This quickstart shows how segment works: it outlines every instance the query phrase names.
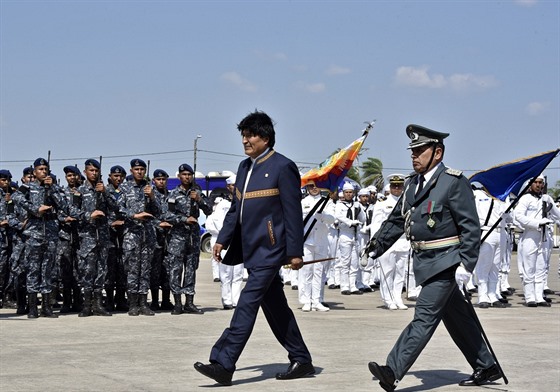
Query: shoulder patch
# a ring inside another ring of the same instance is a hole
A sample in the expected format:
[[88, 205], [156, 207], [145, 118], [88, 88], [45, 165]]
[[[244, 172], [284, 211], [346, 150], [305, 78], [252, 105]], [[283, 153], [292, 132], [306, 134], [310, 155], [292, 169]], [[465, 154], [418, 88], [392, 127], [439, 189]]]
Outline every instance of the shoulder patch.
[[460, 177], [462, 175], [462, 171], [460, 170], [449, 168], [447, 168], [445, 172], [448, 174], [458, 177]]

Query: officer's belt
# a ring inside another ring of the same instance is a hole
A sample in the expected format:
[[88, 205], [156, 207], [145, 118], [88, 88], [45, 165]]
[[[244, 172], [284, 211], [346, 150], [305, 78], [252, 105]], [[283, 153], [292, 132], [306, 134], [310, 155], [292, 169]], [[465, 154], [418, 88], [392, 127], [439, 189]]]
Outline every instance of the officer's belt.
[[421, 250], [429, 250], [434, 249], [443, 248], [459, 244], [460, 241], [458, 236], [450, 237], [436, 240], [428, 241], [411, 241], [411, 248], [416, 251]]

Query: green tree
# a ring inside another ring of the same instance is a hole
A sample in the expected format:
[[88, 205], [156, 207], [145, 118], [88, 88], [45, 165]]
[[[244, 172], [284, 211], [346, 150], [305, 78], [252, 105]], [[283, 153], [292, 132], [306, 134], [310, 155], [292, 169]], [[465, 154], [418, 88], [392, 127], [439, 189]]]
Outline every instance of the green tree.
[[558, 181], [555, 183], [555, 187], [548, 188], [548, 189], [547, 193], [556, 201], [560, 196], [560, 181]]
[[361, 182], [362, 186], [367, 187], [365, 186], [373, 185], [377, 187], [377, 189], [382, 189], [384, 184], [383, 173], [383, 163], [377, 158], [368, 157], [360, 166], [362, 173], [361, 178]]

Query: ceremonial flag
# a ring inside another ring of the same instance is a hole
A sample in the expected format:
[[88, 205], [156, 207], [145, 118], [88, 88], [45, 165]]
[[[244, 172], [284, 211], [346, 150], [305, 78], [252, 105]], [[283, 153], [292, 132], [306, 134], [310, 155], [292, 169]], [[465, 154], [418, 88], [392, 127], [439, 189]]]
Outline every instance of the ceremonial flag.
[[524, 158], [511, 162], [502, 164], [474, 174], [469, 179], [470, 183], [477, 182], [482, 184], [487, 191], [493, 196], [503, 201], [512, 193], [517, 195], [525, 182], [539, 175], [559, 153], [560, 149], [543, 153], [535, 156]]
[[313, 181], [318, 188], [327, 189], [332, 192], [336, 190], [352, 166], [354, 161], [358, 154], [370, 130], [373, 126], [374, 122], [367, 125], [369, 126], [363, 132], [362, 136], [354, 141], [349, 145], [331, 156], [323, 162], [317, 167], [310, 170], [301, 176], [301, 182], [303, 188], [309, 181]]

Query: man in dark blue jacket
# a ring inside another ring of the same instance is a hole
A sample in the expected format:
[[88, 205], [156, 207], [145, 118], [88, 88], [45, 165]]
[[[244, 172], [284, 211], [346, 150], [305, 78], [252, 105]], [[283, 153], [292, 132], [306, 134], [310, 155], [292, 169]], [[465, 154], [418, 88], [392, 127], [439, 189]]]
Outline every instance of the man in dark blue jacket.
[[297, 167], [292, 161], [273, 150], [275, 142], [275, 133], [272, 121], [266, 113], [256, 111], [243, 119], [238, 126], [245, 152], [250, 158], [242, 161], [238, 169], [232, 205], [224, 220], [224, 224], [213, 250], [214, 257], [220, 261], [222, 249], [229, 249], [222, 262], [233, 265], [244, 262], [249, 276], [230, 323], [212, 349], [208, 365], [197, 362], [194, 366], [197, 371], [223, 385], [230, 385], [237, 361], [250, 336], [260, 307], [262, 307], [265, 316], [276, 338], [287, 351], [290, 364], [287, 371], [276, 375], [279, 380], [305, 377], [315, 373], [310, 354], [304, 342], [293, 313], [287, 302], [279, 272], [282, 265], [289, 264], [294, 270], [303, 266], [303, 228], [301, 202], [301, 181]]
[[415, 125], [409, 125], [406, 131], [411, 141], [409, 145], [414, 173], [405, 185], [405, 190], [390, 215], [369, 243], [374, 256], [380, 257], [404, 232], [410, 241], [413, 252], [413, 264], [416, 281], [422, 288], [416, 303], [414, 319], [404, 330], [387, 358], [387, 366], [381, 366], [374, 362], [369, 362], [369, 370], [380, 382], [381, 387], [387, 391], [393, 391], [415, 361], [442, 320], [450, 335], [475, 372], [467, 379], [460, 382], [460, 386], [479, 385], [502, 378], [502, 374], [482, 337], [481, 331], [472, 314], [472, 305], [468, 304], [459, 289], [455, 279], [455, 274], [466, 275], [474, 270], [478, 257], [481, 233], [472, 190], [468, 181], [460, 171], [445, 167], [442, 162], [444, 153], [443, 139], [449, 135]]

